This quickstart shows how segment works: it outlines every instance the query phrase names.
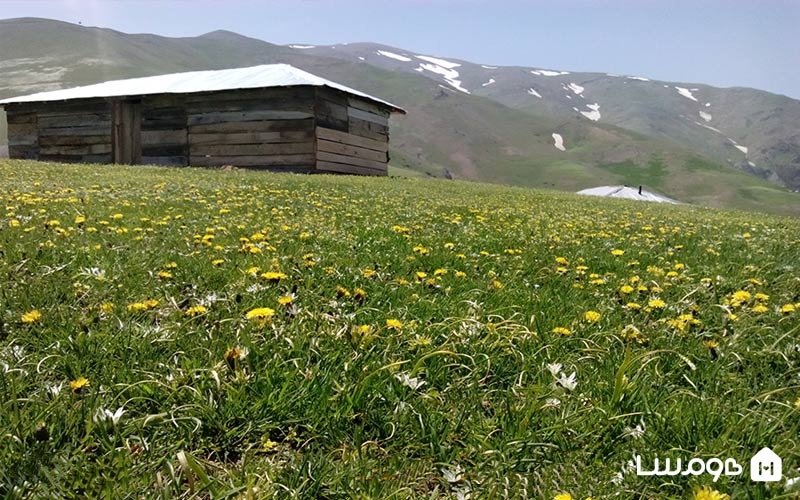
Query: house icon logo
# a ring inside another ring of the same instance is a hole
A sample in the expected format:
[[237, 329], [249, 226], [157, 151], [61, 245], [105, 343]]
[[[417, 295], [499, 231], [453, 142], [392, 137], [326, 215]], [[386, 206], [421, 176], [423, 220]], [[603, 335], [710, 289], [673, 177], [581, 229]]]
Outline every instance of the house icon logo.
[[761, 482], [771, 482], [780, 481], [782, 476], [782, 459], [768, 447], [764, 447], [751, 458], [750, 465], [750, 475], [752, 481]]

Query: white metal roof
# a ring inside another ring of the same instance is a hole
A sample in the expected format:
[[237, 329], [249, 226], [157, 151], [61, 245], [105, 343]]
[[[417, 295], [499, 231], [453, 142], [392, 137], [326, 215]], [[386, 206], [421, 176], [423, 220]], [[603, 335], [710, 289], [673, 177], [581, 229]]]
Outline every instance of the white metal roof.
[[138, 96], [152, 94], [189, 93], [241, 89], [296, 86], [326, 86], [365, 98], [391, 107], [395, 111], [406, 113], [401, 107], [332, 81], [317, 76], [287, 64], [272, 64], [233, 69], [198, 71], [161, 75], [130, 79], [109, 81], [97, 84], [40, 93], [0, 100], [0, 104], [31, 102], [41, 102], [100, 97]]
[[585, 189], [577, 192], [577, 194], [629, 199], [645, 201], [672, 203], [678, 203], [676, 200], [644, 190], [639, 195], [639, 189], [627, 186], [601, 186], [599, 187]]

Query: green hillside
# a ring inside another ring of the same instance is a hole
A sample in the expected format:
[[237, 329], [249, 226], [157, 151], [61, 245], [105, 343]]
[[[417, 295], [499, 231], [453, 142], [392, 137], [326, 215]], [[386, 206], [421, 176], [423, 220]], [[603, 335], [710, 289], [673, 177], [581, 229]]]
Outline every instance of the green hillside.
[[[5, 71], [0, 77], [0, 98], [105, 80], [170, 72], [284, 62], [397, 103], [409, 111], [407, 116], [392, 119], [391, 144], [392, 165], [405, 170], [438, 177], [449, 175], [457, 178], [513, 185], [553, 188], [572, 191], [604, 184], [643, 184], [649, 189], [689, 203], [791, 214], [800, 214], [799, 196], [713, 159], [712, 155], [683, 146], [667, 137], [652, 137], [574, 115], [555, 116], [544, 111], [511, 109], [490, 96], [466, 95], [423, 75], [365, 63], [353, 54], [361, 43], [332, 49], [347, 55], [336, 58], [274, 45], [220, 30], [200, 37], [181, 39], [129, 34], [39, 19], [0, 20], [0, 45], [10, 48], [0, 55]], [[566, 152], [554, 148], [553, 132], [563, 136]]]
[[[800, 249], [800, 219], [589, 197], [551, 191], [442, 180], [289, 175], [261, 172], [0, 161], [0, 405], [0, 496], [7, 498], [209, 498], [556, 499], [649, 499], [724, 498], [777, 499], [797, 496], [787, 485], [800, 465], [800, 398], [796, 334], [800, 328], [800, 287], [795, 266]], [[745, 476], [637, 477], [629, 462], [638, 453], [649, 469], [654, 459], [735, 459]], [[783, 458], [784, 480], [769, 487], [746, 478], [750, 456], [768, 444]], [[651, 176], [662, 168], [651, 161]]]

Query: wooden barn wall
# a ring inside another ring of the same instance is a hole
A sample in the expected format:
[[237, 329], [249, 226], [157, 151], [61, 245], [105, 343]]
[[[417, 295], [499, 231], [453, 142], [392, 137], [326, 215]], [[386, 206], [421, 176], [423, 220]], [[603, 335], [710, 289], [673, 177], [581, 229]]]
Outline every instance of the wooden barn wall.
[[314, 115], [314, 88], [308, 87], [266, 89], [240, 90], [190, 95], [186, 97], [188, 136], [189, 164], [196, 166], [232, 166], [282, 171], [311, 172], [315, 164]]
[[187, 166], [189, 161], [187, 121], [187, 112], [185, 106], [185, 96], [155, 95], [142, 98], [141, 145], [141, 164], [173, 166]]
[[111, 113], [109, 104], [101, 99], [74, 102], [42, 103], [29, 104], [21, 103], [7, 105], [9, 136], [9, 154], [10, 158], [35, 159], [46, 161], [93, 163], [111, 163]]
[[388, 153], [388, 128], [389, 110], [370, 102], [333, 89], [317, 88], [316, 143], [317, 155], [316, 171], [324, 172], [383, 176], [387, 175]]

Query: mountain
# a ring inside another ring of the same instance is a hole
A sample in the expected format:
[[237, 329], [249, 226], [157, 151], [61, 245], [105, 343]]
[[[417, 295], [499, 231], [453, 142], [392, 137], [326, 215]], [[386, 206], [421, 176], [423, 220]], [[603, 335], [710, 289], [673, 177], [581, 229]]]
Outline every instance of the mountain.
[[573, 72], [529, 67], [500, 67], [447, 58], [434, 58], [383, 45], [359, 43], [343, 45], [299, 48], [308, 54], [363, 62], [393, 71], [414, 72], [427, 76], [456, 91], [489, 98], [515, 109], [559, 118], [576, 117], [617, 126], [653, 137], [670, 140], [726, 164], [796, 190], [800, 188], [800, 101], [788, 97], [748, 88], [718, 88], [702, 84], [658, 81], [639, 76]]
[[[114, 79], [201, 69], [215, 69], [284, 62], [394, 102], [410, 111], [407, 116], [392, 119], [391, 151], [393, 171], [527, 186], [550, 187], [572, 191], [603, 184], [640, 184], [678, 200], [715, 206], [800, 214], [800, 197], [767, 180], [751, 175], [753, 171], [789, 186], [796, 175], [797, 137], [780, 122], [793, 120], [797, 101], [750, 89], [715, 89], [707, 86], [670, 84], [604, 75], [513, 67], [499, 68], [413, 53], [382, 45], [359, 43], [321, 47], [279, 46], [223, 30], [191, 38], [171, 38], [148, 34], [130, 34], [42, 19], [26, 18], [0, 21], [0, 98]], [[735, 92], [745, 92], [752, 107], [761, 110], [739, 124], [727, 113], [734, 113]], [[748, 157], [732, 144], [725, 144], [729, 138], [748, 150]], [[710, 123], [700, 116], [700, 111], [713, 114]], [[692, 94], [698, 101], [690, 100], [678, 91]], [[772, 107], [758, 103], [772, 98]], [[766, 157], [783, 159], [769, 163]]]

